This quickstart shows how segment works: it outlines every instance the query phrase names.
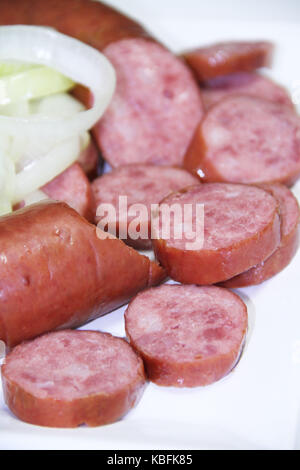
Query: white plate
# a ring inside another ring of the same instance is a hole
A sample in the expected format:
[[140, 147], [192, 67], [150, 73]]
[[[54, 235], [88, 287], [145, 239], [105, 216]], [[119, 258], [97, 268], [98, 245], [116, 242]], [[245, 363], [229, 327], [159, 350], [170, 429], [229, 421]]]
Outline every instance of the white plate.
[[[250, 335], [241, 359], [234, 371], [221, 381], [205, 388], [187, 389], [164, 388], [149, 384], [138, 406], [121, 421], [112, 425], [96, 428], [82, 427], [70, 430], [45, 428], [26, 424], [13, 417], [5, 405], [0, 391], [0, 448], [5, 449], [217, 449], [285, 449], [300, 448], [300, 291], [299, 286], [300, 252], [289, 267], [274, 278], [257, 287], [239, 290], [248, 305], [250, 321]], [[236, 2], [210, 1], [204, 10], [203, 2], [188, 0], [183, 1], [132, 0], [125, 2], [114, 0], [113, 4], [122, 6], [124, 10], [139, 17], [156, 35], [175, 51], [188, 47], [217, 40], [228, 39], [267, 38], [278, 44], [274, 67], [270, 75], [290, 88], [300, 81], [300, 65], [296, 56], [299, 39], [299, 24], [293, 23], [299, 19], [299, 2], [289, 2], [261, 1], [259, 8], [256, 2]], [[124, 337], [123, 308], [89, 324], [88, 328], [107, 331]], [[282, 17], [286, 22], [271, 22], [261, 21], [269, 11], [279, 21]], [[232, 5], [232, 19], [224, 4]], [[300, 184], [294, 191], [300, 196]], [[254, 7], [259, 9], [261, 16], [257, 16]], [[249, 16], [250, 21], [242, 21]]]

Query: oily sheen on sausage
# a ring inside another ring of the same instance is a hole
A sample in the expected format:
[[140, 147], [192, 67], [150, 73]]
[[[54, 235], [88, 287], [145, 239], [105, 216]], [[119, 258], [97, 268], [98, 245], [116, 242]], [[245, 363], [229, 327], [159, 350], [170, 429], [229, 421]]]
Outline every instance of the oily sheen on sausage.
[[159, 385], [182, 387], [192, 387], [211, 384], [230, 372], [239, 358], [247, 330], [247, 308], [243, 301], [235, 294], [228, 290], [212, 286], [201, 287], [190, 285], [165, 285], [149, 289], [137, 295], [130, 303], [125, 313], [125, 321], [126, 331], [131, 344], [143, 358], [148, 378]]
[[271, 61], [273, 50], [273, 46], [270, 42], [264, 41], [243, 42], [239, 41], [230, 41], [226, 42], [222, 42], [186, 51], [183, 55], [186, 61], [193, 70], [200, 81], [205, 81], [217, 77], [237, 72], [245, 71], [249, 72], [257, 69], [261, 67], [269, 66]]
[[255, 183], [272, 183], [277, 182], [292, 185], [300, 176], [300, 118], [295, 112], [287, 107], [266, 100], [244, 95], [235, 95], [222, 100], [210, 108], [197, 130], [192, 141], [185, 158], [185, 168], [197, 174], [205, 182], [219, 181], [250, 184]]
[[45, 201], [25, 208], [0, 218], [1, 270], [0, 288], [1, 296], [0, 327], [0, 338], [10, 347], [46, 332], [58, 329], [77, 327], [124, 304], [140, 290], [148, 286], [150, 281], [159, 282], [164, 270], [157, 265], [154, 269], [149, 259], [127, 246], [122, 241], [110, 236], [90, 224], [75, 211], [65, 204]]
[[250, 72], [239, 72], [232, 74], [223, 76], [212, 79], [206, 82], [201, 89], [202, 98], [205, 108], [208, 109], [213, 105], [222, 100], [222, 99], [235, 94], [243, 94], [265, 99], [294, 109], [294, 105], [288, 92], [285, 88], [276, 83], [268, 77], [258, 73]]
[[198, 123], [203, 115], [203, 107], [198, 87], [188, 67], [178, 58], [150, 37], [143, 27], [112, 8], [97, 1], [87, 0], [3, 0], [0, 4], [0, 24], [27, 24], [51, 26], [63, 33], [74, 37], [103, 52], [115, 67], [117, 75], [117, 87], [115, 95], [109, 108], [94, 130], [94, 136], [106, 160], [114, 167], [129, 163], [139, 162], [160, 164], [181, 165], [187, 148]]
[[141, 396], [145, 380], [143, 363], [126, 341], [108, 334], [94, 331], [79, 331], [66, 330], [47, 334], [17, 346], [6, 358], [1, 371], [5, 402], [13, 413], [22, 420], [35, 425], [55, 427], [74, 427], [84, 424], [91, 426], [99, 426], [117, 421], [133, 407]]
[[299, 244], [299, 228], [300, 214], [299, 205], [294, 195], [286, 186], [278, 184], [264, 185], [263, 188], [271, 193], [276, 198], [279, 203], [281, 223], [281, 241], [279, 246], [275, 252], [267, 259], [249, 270], [222, 283], [224, 287], [233, 288], [259, 284], [275, 275], [284, 269], [290, 263], [298, 248]]
[[[161, 203], [156, 235], [153, 241], [154, 250], [158, 259], [165, 268], [169, 276], [175, 280], [183, 283], [204, 285], [217, 283], [233, 277], [232, 273], [240, 274], [268, 258], [278, 248], [280, 241], [280, 224], [278, 203], [274, 197], [262, 189], [253, 186], [219, 183], [209, 183], [198, 186], [194, 186], [170, 195]], [[170, 213], [170, 231], [166, 233], [166, 208]], [[203, 219], [197, 215], [197, 206], [204, 205]], [[187, 218], [183, 212], [189, 204], [192, 210], [191, 215]], [[177, 211], [177, 216], [172, 216], [171, 208]], [[198, 230], [202, 223], [203, 230]], [[180, 234], [177, 228], [181, 228]]]
[[[110, 221], [116, 228], [118, 238], [123, 230], [124, 241], [135, 248], [142, 249], [150, 249], [152, 245], [151, 240], [151, 205], [157, 204], [170, 193], [191, 185], [197, 184], [199, 180], [184, 169], [169, 167], [160, 167], [152, 165], [138, 164], [121, 167], [94, 180], [92, 186], [95, 199], [96, 208], [101, 209], [101, 204], [110, 204], [114, 210], [110, 217], [105, 216], [105, 225]], [[105, 230], [98, 213], [95, 220], [99, 227]], [[120, 197], [126, 198], [126, 204], [123, 210], [120, 204]], [[130, 233], [130, 228], [132, 223], [136, 225], [131, 229], [138, 227], [134, 232], [135, 239]], [[134, 219], [139, 216], [139, 224], [134, 223]], [[139, 205], [134, 209], [135, 204]]]

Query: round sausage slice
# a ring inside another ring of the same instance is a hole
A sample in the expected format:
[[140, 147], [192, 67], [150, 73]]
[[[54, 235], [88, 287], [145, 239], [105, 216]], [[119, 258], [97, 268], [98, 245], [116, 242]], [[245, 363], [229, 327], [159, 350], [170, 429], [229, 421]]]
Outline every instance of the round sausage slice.
[[94, 130], [94, 135], [101, 148], [104, 158], [114, 167], [132, 163], [146, 163], [162, 165], [182, 165], [185, 153], [200, 120], [203, 116], [203, 106], [198, 88], [190, 72], [184, 63], [160, 45], [143, 39], [129, 39], [114, 43], [105, 48], [103, 52], [114, 66], [117, 74], [117, 88], [112, 102], [104, 116]]
[[5, 363], [2, 367], [2, 377], [5, 401], [12, 412], [23, 421], [41, 426], [60, 427], [75, 427], [80, 425], [97, 426], [117, 421], [133, 407], [141, 396], [145, 380], [143, 363], [126, 341], [108, 334], [94, 331], [79, 331], [66, 330], [59, 332], [51, 333], [17, 346], [6, 358]]
[[275, 275], [284, 269], [290, 262], [294, 256], [299, 246], [299, 226], [300, 214], [298, 202], [291, 191], [286, 187], [277, 183], [276, 185], [264, 185], [264, 189], [270, 192], [279, 202], [281, 221], [281, 241], [280, 245], [274, 253], [266, 260], [247, 271], [222, 283], [223, 287], [235, 288], [259, 284]]
[[260, 74], [256, 73], [239, 72], [209, 80], [205, 84], [201, 89], [203, 102], [206, 109], [208, 109], [222, 99], [235, 94], [243, 94], [265, 99], [273, 102], [287, 106], [294, 110], [294, 105], [289, 94], [285, 88], [279, 85], [269, 78]]
[[75, 209], [78, 213], [90, 221], [92, 221], [94, 216], [95, 203], [93, 194], [90, 183], [79, 163], [75, 163], [44, 186], [42, 188], [43, 192], [45, 192], [48, 197], [54, 200], [65, 202], [71, 207]]
[[[199, 184], [199, 180], [184, 169], [168, 167], [161, 167], [150, 165], [137, 164], [124, 166], [102, 176], [93, 181], [92, 186], [98, 211], [95, 221], [102, 230], [107, 229], [107, 224], [112, 223], [112, 228], [116, 228], [116, 234], [130, 245], [138, 249], [149, 249], [152, 247], [151, 240], [151, 205], [157, 204], [170, 193], [191, 185]], [[105, 214], [105, 222], [100, 223], [104, 213], [100, 216], [101, 204], [112, 204], [113, 213], [109, 216]], [[134, 219], [140, 215], [139, 224], [135, 223]], [[124, 199], [122, 204], [120, 197], [128, 199]], [[132, 205], [139, 204], [136, 209]]]
[[248, 183], [270, 183], [279, 182], [290, 185], [296, 181], [300, 173], [300, 119], [294, 111], [284, 106], [273, 103], [269, 101], [249, 96], [236, 95], [224, 99], [210, 109], [197, 130], [185, 158], [185, 165], [187, 169], [196, 173], [204, 181], [218, 181]]
[[202, 287], [178, 285], [165, 285], [155, 288], [149, 289], [136, 296], [130, 303], [125, 314], [126, 331], [132, 345], [143, 358], [149, 379], [159, 385], [183, 387], [193, 387], [211, 384], [229, 373], [236, 363], [240, 355], [247, 328], [247, 308], [243, 301], [235, 294], [228, 290], [213, 286]]
[[[159, 207], [159, 215], [153, 244], [156, 255], [170, 277], [180, 282], [203, 285], [212, 284], [223, 281], [243, 272], [268, 258], [280, 244], [280, 220], [278, 210], [278, 204], [274, 197], [262, 189], [252, 186], [234, 184], [214, 183], [209, 183], [198, 186], [191, 187], [168, 196]], [[169, 228], [167, 223], [170, 219]]]
[[237, 41], [230, 41], [228, 42], [222, 42], [188, 51], [183, 54], [186, 61], [193, 70], [200, 81], [204, 81], [216, 77], [242, 71], [252, 71], [258, 68], [270, 65], [273, 51], [273, 46], [270, 42], [264, 41], [243, 42]]

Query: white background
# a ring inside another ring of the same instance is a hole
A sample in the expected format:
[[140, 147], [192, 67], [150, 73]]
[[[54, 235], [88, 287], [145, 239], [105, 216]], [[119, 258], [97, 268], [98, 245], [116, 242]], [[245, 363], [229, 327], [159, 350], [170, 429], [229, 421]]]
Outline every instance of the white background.
[[[221, 381], [205, 388], [179, 390], [148, 385], [139, 405], [121, 421], [112, 425], [96, 428], [81, 428], [70, 430], [41, 428], [23, 423], [12, 416], [5, 406], [0, 391], [0, 448], [25, 449], [29, 448], [54, 449], [137, 449], [141, 448], [198, 449], [206, 448], [247, 449], [285, 449], [300, 448], [300, 294], [299, 290], [300, 252], [288, 268], [274, 278], [257, 287], [239, 290], [247, 304], [249, 312], [250, 328], [246, 347], [239, 363], [234, 371]], [[277, 51], [271, 76], [285, 84], [290, 89], [300, 80], [299, 43], [300, 2], [296, 0], [282, 1], [266, 0], [258, 2], [249, 1], [139, 0], [115, 0], [110, 2], [144, 22], [155, 35], [175, 51], [188, 47], [222, 39], [266, 38], [276, 41]], [[124, 336], [123, 308], [89, 324], [88, 328], [100, 329], [118, 335]], [[295, 194], [300, 195], [300, 184], [295, 189]]]

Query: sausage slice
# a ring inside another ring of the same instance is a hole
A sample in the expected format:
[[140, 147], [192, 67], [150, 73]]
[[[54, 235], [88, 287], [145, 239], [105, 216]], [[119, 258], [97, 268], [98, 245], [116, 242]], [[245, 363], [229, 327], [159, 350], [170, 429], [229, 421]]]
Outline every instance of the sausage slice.
[[228, 290], [212, 286], [204, 287], [177, 285], [165, 285], [155, 288], [149, 289], [137, 295], [130, 303], [125, 313], [125, 319], [126, 331], [132, 345], [143, 358], [147, 374], [150, 380], [160, 385], [182, 387], [192, 387], [211, 384], [229, 373], [236, 363], [240, 355], [247, 328], [247, 308], [243, 301], [235, 294]]
[[132, 163], [147, 163], [161, 165], [182, 165], [183, 158], [198, 123], [203, 116], [203, 107], [199, 91], [191, 76], [190, 72], [184, 63], [160, 45], [143, 39], [128, 39], [111, 44], [103, 51], [114, 66], [117, 73], [117, 89], [111, 104], [95, 129], [94, 134], [99, 144], [105, 159], [114, 167]]
[[222, 283], [223, 287], [235, 288], [259, 284], [275, 275], [284, 269], [290, 263], [298, 248], [299, 244], [299, 230], [300, 212], [298, 203], [292, 192], [286, 187], [277, 183], [276, 185], [263, 185], [264, 189], [270, 192], [276, 198], [279, 203], [281, 223], [281, 243], [275, 252], [267, 259], [249, 270]]
[[[102, 204], [111, 204], [114, 209], [116, 220], [117, 237], [120, 233], [121, 228], [124, 232], [123, 236], [128, 234], [128, 238], [123, 240], [130, 245], [139, 249], [149, 249], [152, 247], [151, 240], [151, 205], [157, 204], [170, 193], [191, 185], [199, 183], [199, 180], [184, 169], [168, 167], [161, 167], [150, 165], [137, 164], [124, 166], [102, 176], [93, 181], [92, 188], [95, 198], [96, 208], [100, 208]], [[135, 239], [130, 237], [130, 225], [139, 214], [141, 217], [141, 222], [136, 231], [142, 234]], [[120, 196], [127, 198], [127, 212], [125, 205], [122, 211], [120, 204]], [[96, 215], [96, 222], [100, 228], [105, 229], [100, 217]], [[143, 204], [143, 213], [138, 211], [138, 207], [136, 206], [137, 213], [132, 206], [136, 204]], [[113, 213], [111, 222], [113, 223], [115, 218]]]
[[78, 158], [77, 162], [79, 163], [83, 170], [89, 178], [94, 178], [97, 174], [97, 172], [99, 160], [98, 150], [93, 140], [90, 140], [90, 141], [86, 148], [82, 150]]
[[189, 170], [195, 172], [204, 181], [219, 181], [243, 183], [270, 183], [279, 182], [289, 185], [293, 184], [298, 178], [300, 173], [300, 118], [293, 110], [266, 100], [248, 96], [236, 95], [224, 99], [210, 108], [196, 132], [185, 158], [185, 167]]
[[1, 371], [5, 402], [13, 413], [23, 421], [37, 425], [55, 427], [76, 427], [82, 424], [90, 426], [99, 426], [117, 421], [133, 407], [141, 396], [145, 380], [143, 363], [126, 341], [108, 334], [94, 331], [77, 331], [66, 330], [42, 336], [30, 342], [26, 342], [18, 346], [7, 356]]
[[74, 208], [77, 212], [88, 220], [93, 222], [95, 206], [94, 197], [89, 180], [81, 167], [77, 162], [68, 168], [63, 172], [48, 183], [42, 188], [49, 198], [67, 203], [70, 207]]
[[[231, 272], [238, 274], [263, 261], [267, 258], [278, 248], [280, 241], [280, 222], [278, 204], [274, 197], [262, 189], [252, 186], [234, 184], [214, 183], [208, 183], [198, 186], [194, 186], [168, 196], [161, 204], [155, 239], [153, 239], [154, 250], [158, 259], [165, 268], [169, 276], [179, 282], [204, 285], [217, 283], [232, 277]], [[168, 234], [165, 227], [166, 209], [170, 211], [170, 229]], [[197, 208], [200, 204], [204, 204], [204, 214], [203, 221], [197, 214]], [[191, 217], [185, 217], [184, 210], [190, 204], [192, 211]], [[176, 218], [171, 213], [171, 207], [178, 210]], [[198, 230], [202, 223], [203, 230]]]
[[236, 72], [245, 71], [249, 72], [265, 66], [269, 66], [271, 61], [273, 50], [273, 46], [270, 42], [264, 41], [243, 42], [237, 41], [230, 41], [226, 42], [222, 42], [187, 51], [183, 55], [186, 61], [194, 71], [198, 79], [202, 81]]
[[223, 76], [207, 81], [201, 89], [202, 98], [205, 108], [208, 109], [222, 99], [235, 94], [243, 94], [265, 99], [294, 109], [294, 105], [288, 92], [285, 88], [276, 83], [268, 77], [257, 73], [239, 72], [232, 74]]

